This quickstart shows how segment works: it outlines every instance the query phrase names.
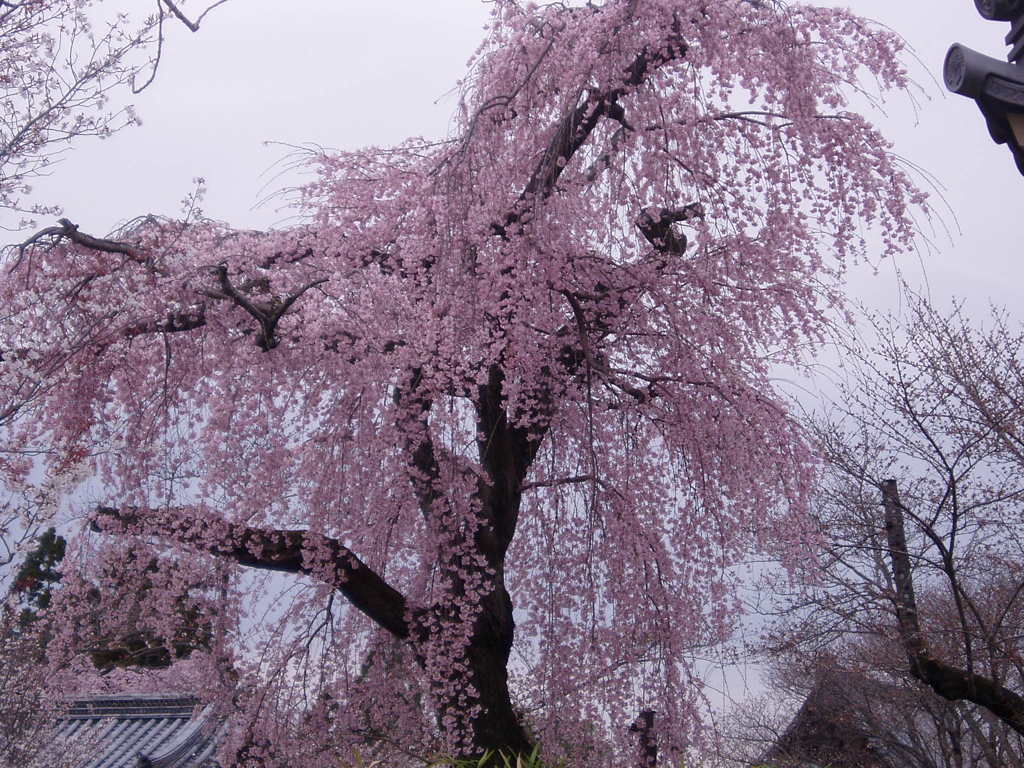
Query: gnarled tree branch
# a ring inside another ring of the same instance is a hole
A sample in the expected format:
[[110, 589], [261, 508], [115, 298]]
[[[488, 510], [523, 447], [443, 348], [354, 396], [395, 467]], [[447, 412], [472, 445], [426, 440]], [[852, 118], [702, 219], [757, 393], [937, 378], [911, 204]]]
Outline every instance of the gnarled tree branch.
[[145, 261], [137, 248], [123, 241], [96, 237], [80, 231], [78, 226], [66, 218], [60, 218], [57, 226], [47, 227], [35, 233], [22, 242], [16, 245], [18, 255], [9, 271], [13, 272], [18, 268], [26, 252], [36, 246], [54, 247], [65, 241], [87, 248], [101, 252], [122, 254], [135, 261]]
[[[279, 320], [304, 293], [316, 286], [327, 282], [327, 277], [315, 280], [305, 285], [281, 301], [274, 301], [268, 304], [257, 304], [232, 284], [228, 277], [227, 264], [220, 264], [215, 269], [223, 294], [223, 298], [228, 298], [258, 321], [260, 325], [260, 333], [257, 339], [257, 345], [266, 352], [278, 345], [276, 330]], [[207, 294], [217, 298], [222, 298], [212, 294]]]
[[270, 530], [191, 515], [182, 510], [124, 509], [101, 507], [95, 511], [92, 523], [94, 530], [113, 533], [129, 529], [134, 532], [161, 537], [232, 561], [239, 565], [258, 569], [309, 575], [331, 585], [344, 595], [355, 607], [397, 638], [407, 638], [410, 632], [406, 598], [338, 540], [302, 530]]

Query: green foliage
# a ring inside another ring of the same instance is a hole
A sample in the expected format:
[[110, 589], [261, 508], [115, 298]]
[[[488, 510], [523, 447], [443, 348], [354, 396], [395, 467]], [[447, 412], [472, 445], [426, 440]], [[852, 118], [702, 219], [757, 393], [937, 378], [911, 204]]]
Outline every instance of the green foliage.
[[555, 764], [543, 762], [539, 753], [539, 746], [535, 746], [529, 755], [515, 754], [502, 751], [489, 750], [478, 758], [472, 759], [462, 759], [442, 757], [436, 759], [428, 764], [428, 768], [440, 768], [444, 767], [457, 768], [564, 768], [564, 764], [560, 763]]
[[49, 607], [51, 600], [51, 590], [63, 577], [57, 567], [63, 559], [66, 551], [66, 541], [51, 527], [39, 537], [37, 545], [26, 557], [15, 577], [11, 590], [23, 607], [19, 619], [19, 625], [23, 630], [37, 621], [41, 612]]
[[[435, 757], [427, 763], [427, 768], [564, 768], [563, 764], [544, 763], [539, 756], [539, 747], [535, 746], [531, 753], [527, 756], [496, 750], [488, 750], [477, 758], [457, 758], [445, 756]], [[339, 760], [339, 768], [385, 768], [385, 764], [380, 760], [366, 761], [357, 750], [351, 760]]]

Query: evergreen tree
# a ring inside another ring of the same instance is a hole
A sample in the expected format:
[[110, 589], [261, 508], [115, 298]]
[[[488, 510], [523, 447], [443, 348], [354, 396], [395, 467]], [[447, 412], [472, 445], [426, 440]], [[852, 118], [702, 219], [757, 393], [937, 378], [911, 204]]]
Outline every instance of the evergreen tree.
[[37, 545], [26, 557], [18, 571], [11, 588], [11, 593], [22, 607], [18, 623], [19, 628], [26, 628], [38, 620], [39, 612], [49, 607], [51, 600], [51, 591], [54, 585], [60, 582], [62, 575], [58, 568], [65, 555], [66, 541], [52, 526], [39, 537]]

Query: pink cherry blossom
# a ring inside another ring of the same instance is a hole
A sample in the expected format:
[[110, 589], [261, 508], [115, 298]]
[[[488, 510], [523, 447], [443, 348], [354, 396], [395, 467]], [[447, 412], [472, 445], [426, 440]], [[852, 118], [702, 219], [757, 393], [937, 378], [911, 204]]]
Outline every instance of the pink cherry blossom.
[[[885, 256], [910, 248], [924, 200], [872, 125], [846, 107], [851, 89], [906, 87], [897, 37], [841, 10], [738, 0], [614, 0], [581, 6], [500, 1], [465, 80], [452, 134], [441, 142], [413, 139], [395, 147], [311, 154], [315, 178], [301, 190], [297, 226], [266, 232], [240, 231], [197, 216], [183, 222], [144, 217], [109, 238], [90, 238], [67, 221], [12, 252], [4, 267], [0, 414], [12, 447], [44, 447], [48, 472], [84, 461], [94, 474], [93, 498], [80, 505], [97, 529], [79, 542], [81, 584], [95, 583], [111, 558], [123, 574], [108, 589], [130, 583], [131, 563], [120, 551], [146, 550], [168, 570], [150, 610], [162, 637], [174, 632], [168, 606], [185, 594], [218, 630], [188, 663], [208, 668], [204, 692], [233, 717], [222, 761], [328, 767], [354, 751], [395, 760], [442, 751], [471, 755], [493, 747], [563, 756], [590, 765], [620, 765], [631, 748], [627, 728], [642, 708], [655, 709], [663, 754], [679, 754], [701, 736], [702, 690], [692, 660], [695, 650], [728, 639], [739, 611], [734, 566], [749, 551], [769, 551], [791, 565], [812, 555], [805, 510], [816, 463], [812, 447], [771, 385], [773, 367], [801, 361], [842, 305], [841, 273], [874, 232]], [[69, 618], [89, 610], [80, 590], [68, 587], [61, 599]], [[27, 462], [4, 459], [9, 483], [28, 478]], [[68, 618], [67, 647], [80, 643], [81, 627]]]

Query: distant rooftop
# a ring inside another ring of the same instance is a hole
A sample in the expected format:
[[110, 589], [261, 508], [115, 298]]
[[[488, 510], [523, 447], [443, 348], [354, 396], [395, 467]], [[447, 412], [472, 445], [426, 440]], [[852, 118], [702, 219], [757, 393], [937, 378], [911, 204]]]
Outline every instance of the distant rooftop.
[[88, 755], [78, 768], [216, 768], [213, 756], [219, 724], [208, 708], [200, 709], [198, 699], [183, 696], [126, 694], [115, 696], [99, 696], [75, 700], [58, 723], [56, 737], [60, 743], [89, 745]]
[[824, 667], [816, 672], [814, 686], [788, 727], [756, 764], [770, 768], [814, 768], [825, 765], [829, 768], [882, 768], [887, 765], [872, 735], [864, 726], [845, 694], [846, 686], [840, 671]]

